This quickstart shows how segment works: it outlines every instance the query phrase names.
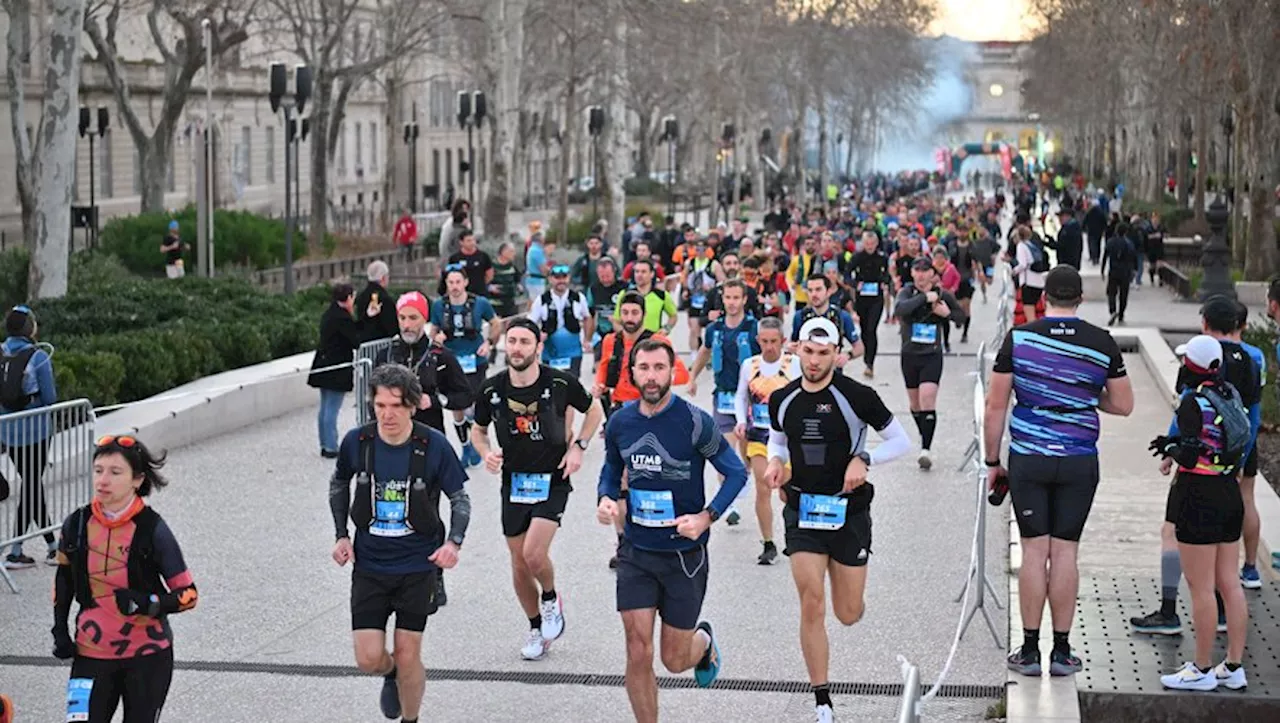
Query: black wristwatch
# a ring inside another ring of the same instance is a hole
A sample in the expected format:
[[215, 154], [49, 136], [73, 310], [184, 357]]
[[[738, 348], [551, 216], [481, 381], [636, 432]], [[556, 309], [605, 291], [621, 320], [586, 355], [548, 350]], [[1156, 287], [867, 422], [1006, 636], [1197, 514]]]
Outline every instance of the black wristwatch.
[[460, 548], [463, 544], [464, 538], [458, 535], [451, 535], [448, 539], [448, 541], [453, 543], [456, 546]]
[[994, 460], [986, 460], [985, 463], [986, 467], [991, 468], [996, 468], [1001, 466], [1001, 461], [998, 459]]
[[710, 521], [714, 523], [721, 517], [720, 513], [710, 506], [708, 506], [703, 510], [708, 513]]
[[867, 467], [871, 467], [871, 458], [870, 453], [864, 450], [857, 453], [855, 457], [862, 460]]
[[584, 452], [586, 451], [589, 445], [589, 441], [584, 438], [575, 441], [574, 445]]

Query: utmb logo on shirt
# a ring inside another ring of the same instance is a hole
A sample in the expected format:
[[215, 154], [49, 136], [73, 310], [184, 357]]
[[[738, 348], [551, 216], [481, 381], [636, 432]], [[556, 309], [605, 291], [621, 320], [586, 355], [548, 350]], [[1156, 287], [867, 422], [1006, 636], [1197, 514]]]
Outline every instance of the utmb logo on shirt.
[[646, 472], [660, 474], [662, 470], [662, 457], [657, 454], [651, 454], [633, 453], [630, 458], [630, 466], [633, 471], [638, 472]]

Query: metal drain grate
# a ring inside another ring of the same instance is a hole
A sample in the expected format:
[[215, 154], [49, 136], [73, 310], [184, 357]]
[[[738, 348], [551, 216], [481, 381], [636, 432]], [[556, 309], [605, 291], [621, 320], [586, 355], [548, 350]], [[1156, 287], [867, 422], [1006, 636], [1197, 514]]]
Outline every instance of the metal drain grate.
[[[624, 676], [581, 673], [563, 673], [458, 669], [427, 669], [428, 679], [470, 682], [519, 683], [537, 685], [571, 685], [595, 687], [623, 687]], [[324, 678], [367, 677], [364, 673], [351, 666], [263, 663], [231, 661], [181, 661], [176, 662], [176, 669], [202, 672], [247, 673]], [[807, 682], [754, 679], [720, 679], [711, 688], [718, 690], [752, 692], [809, 693], [811, 689]], [[837, 682], [830, 684], [832, 694], [859, 696], [902, 696], [904, 686], [900, 683], [871, 683]], [[939, 698], [1000, 698], [1004, 692], [1003, 686], [943, 684], [938, 693]], [[0, 666], [67, 667], [68, 663], [41, 656], [0, 656]], [[685, 689], [697, 687], [695, 681], [688, 677], [661, 676], [657, 678], [660, 689]], [[923, 693], [930, 686], [922, 686]]]

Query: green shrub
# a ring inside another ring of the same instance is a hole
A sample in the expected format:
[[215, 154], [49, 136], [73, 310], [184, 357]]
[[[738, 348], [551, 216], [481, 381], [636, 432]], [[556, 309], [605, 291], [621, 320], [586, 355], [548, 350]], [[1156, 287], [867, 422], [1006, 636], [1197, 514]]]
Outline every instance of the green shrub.
[[23, 249], [19, 248], [0, 253], [0, 308], [7, 309], [27, 301], [28, 261], [27, 252]]
[[588, 213], [582, 216], [572, 218], [568, 221], [566, 238], [560, 239], [560, 227], [555, 223], [546, 228], [545, 235], [547, 241], [561, 246], [574, 247], [581, 247], [585, 245], [586, 238], [598, 219]]
[[629, 196], [657, 196], [666, 193], [667, 189], [666, 185], [651, 178], [638, 176], [624, 180], [624, 193]]
[[1272, 427], [1280, 425], [1280, 397], [1274, 393], [1273, 385], [1280, 383], [1280, 361], [1276, 356], [1277, 332], [1274, 326], [1264, 321], [1252, 323], [1242, 335], [1243, 340], [1261, 349], [1268, 367], [1266, 375], [1268, 382], [1268, 387], [1264, 389], [1262, 404], [1263, 423]]
[[55, 352], [53, 363], [55, 382], [61, 400], [87, 398], [96, 406], [115, 404], [120, 400], [120, 390], [125, 374], [124, 362], [119, 355], [112, 353], [85, 353], [73, 351]]

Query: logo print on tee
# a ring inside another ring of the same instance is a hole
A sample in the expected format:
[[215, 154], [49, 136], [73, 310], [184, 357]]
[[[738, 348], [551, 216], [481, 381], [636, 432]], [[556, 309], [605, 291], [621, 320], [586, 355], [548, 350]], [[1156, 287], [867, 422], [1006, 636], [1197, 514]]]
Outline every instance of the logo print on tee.
[[829, 403], [821, 403], [815, 405], [815, 413], [830, 413], [832, 410], [832, 405]]
[[645, 472], [660, 473], [662, 469], [662, 460], [661, 455], [636, 453], [631, 455], [630, 460], [630, 465], [632, 469], [638, 472]]

